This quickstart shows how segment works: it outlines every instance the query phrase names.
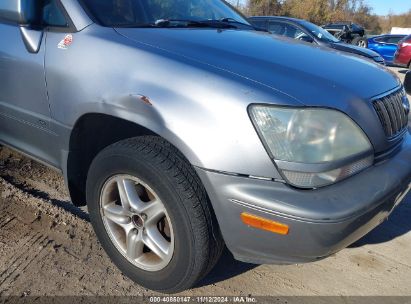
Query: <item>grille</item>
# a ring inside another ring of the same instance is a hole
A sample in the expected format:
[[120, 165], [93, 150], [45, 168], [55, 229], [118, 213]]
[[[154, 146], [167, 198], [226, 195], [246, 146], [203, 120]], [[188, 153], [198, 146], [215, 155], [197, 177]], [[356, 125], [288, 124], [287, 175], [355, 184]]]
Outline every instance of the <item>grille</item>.
[[408, 114], [406, 109], [403, 104], [404, 94], [402, 88], [401, 89], [391, 94], [381, 98], [374, 101], [374, 107], [377, 113], [387, 137], [391, 138], [396, 136], [401, 133], [407, 127], [408, 121]]

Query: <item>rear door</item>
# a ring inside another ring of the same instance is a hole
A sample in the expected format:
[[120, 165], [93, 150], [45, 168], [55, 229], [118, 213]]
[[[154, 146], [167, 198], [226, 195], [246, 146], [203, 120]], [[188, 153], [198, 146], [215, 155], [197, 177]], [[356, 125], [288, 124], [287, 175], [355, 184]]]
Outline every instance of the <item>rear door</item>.
[[[378, 53], [383, 56], [384, 49], [383, 51], [383, 49], [385, 45], [388, 38], [387, 36], [380, 36], [382, 37], [377, 37], [373, 39], [370, 39], [368, 44], [368, 48]], [[386, 59], [385, 57], [384, 59]]]

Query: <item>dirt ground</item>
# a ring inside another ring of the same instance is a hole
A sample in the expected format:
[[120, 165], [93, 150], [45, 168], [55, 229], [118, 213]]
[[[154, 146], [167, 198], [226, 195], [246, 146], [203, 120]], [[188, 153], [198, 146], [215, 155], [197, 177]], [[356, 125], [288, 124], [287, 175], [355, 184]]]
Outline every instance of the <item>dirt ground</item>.
[[[98, 243], [90, 225], [86, 211], [71, 206], [60, 174], [6, 148], [0, 148], [0, 296], [51, 296], [106, 295], [123, 296], [151, 295], [153, 293], [137, 285], [120, 273], [110, 261]], [[325, 260], [311, 264], [284, 266], [266, 265], [256, 266], [235, 261], [229, 253], [225, 252], [220, 262], [211, 274], [195, 288], [183, 293], [183, 295], [226, 295], [245, 296], [274, 295], [278, 296], [299, 295], [331, 295], [335, 296], [364, 295], [411, 295], [411, 195], [398, 208], [386, 222], [352, 246]]]

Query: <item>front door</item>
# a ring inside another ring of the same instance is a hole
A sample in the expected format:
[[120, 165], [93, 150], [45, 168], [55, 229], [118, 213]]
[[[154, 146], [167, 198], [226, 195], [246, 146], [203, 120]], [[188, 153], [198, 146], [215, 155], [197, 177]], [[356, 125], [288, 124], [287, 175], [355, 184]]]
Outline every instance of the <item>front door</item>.
[[[41, 147], [47, 137], [50, 115], [46, 89], [44, 69], [44, 62], [45, 50], [43, 41], [38, 53], [30, 53], [26, 47], [22, 38], [19, 26], [0, 23], [0, 137], [0, 141], [30, 154], [40, 154]], [[41, 158], [43, 155], [34, 155]]]
[[18, 25], [0, 23], [0, 141], [47, 163], [56, 166], [59, 162], [59, 155], [56, 143], [59, 136], [51, 130], [50, 125], [51, 119], [46, 80], [45, 65], [46, 43], [47, 31], [53, 22], [61, 22], [61, 14], [58, 10], [57, 0], [43, 0], [43, 8], [39, 10], [38, 22], [36, 35], [44, 32], [38, 53], [31, 53], [26, 46]]

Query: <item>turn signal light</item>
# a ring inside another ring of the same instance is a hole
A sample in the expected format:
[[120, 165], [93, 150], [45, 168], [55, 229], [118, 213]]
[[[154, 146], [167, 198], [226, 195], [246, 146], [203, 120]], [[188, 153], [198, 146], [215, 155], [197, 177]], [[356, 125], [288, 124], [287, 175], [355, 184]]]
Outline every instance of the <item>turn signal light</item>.
[[241, 215], [241, 219], [243, 223], [249, 226], [262, 230], [268, 231], [282, 235], [287, 235], [289, 232], [289, 228], [287, 225], [280, 223], [267, 219], [247, 213], [242, 213]]

